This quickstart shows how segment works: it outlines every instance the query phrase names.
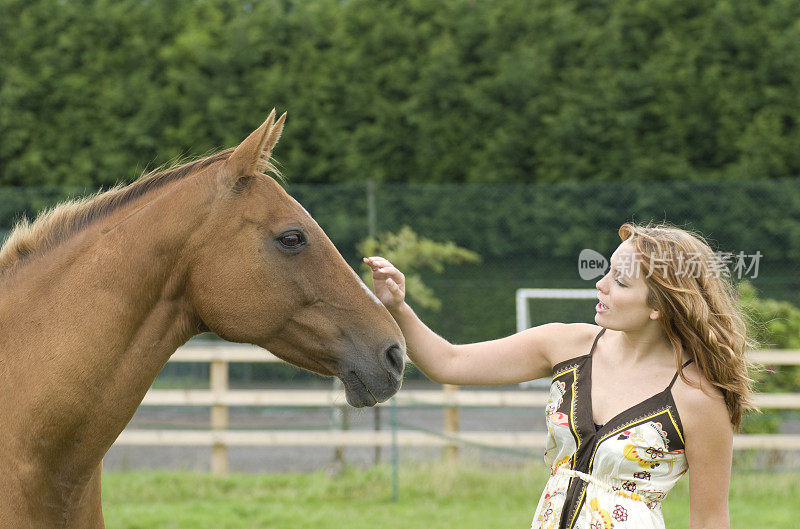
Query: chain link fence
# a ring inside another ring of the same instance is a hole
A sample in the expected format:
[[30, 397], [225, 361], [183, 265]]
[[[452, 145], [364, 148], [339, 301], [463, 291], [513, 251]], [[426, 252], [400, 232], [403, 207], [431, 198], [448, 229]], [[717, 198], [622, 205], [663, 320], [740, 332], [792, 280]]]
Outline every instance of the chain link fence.
[[[746, 181], [569, 183], [550, 185], [366, 184], [309, 185], [288, 183], [287, 190], [307, 208], [354, 267], [360, 267], [356, 245], [368, 235], [368, 193], [375, 204], [377, 234], [409, 226], [422, 236], [439, 241], [452, 241], [481, 255], [483, 263], [455, 266], [438, 275], [423, 272], [423, 278], [443, 302], [441, 311], [421, 310], [422, 316], [436, 329], [450, 339], [461, 342], [490, 339], [515, 331], [514, 291], [519, 288], [593, 288], [594, 280], [582, 280], [578, 271], [578, 255], [588, 247], [607, 257], [619, 243], [617, 229], [624, 221], [665, 221], [701, 232], [717, 251], [750, 256], [750, 270], [731, 270], [734, 281], [749, 280], [763, 296], [800, 304], [800, 184], [797, 179]], [[95, 192], [76, 188], [5, 188], [0, 188], [0, 235], [6, 235], [18, 218], [33, 218], [36, 213], [61, 201]], [[532, 310], [534, 325], [550, 321], [591, 321], [594, 314], [592, 303], [570, 301], [544, 302]]]

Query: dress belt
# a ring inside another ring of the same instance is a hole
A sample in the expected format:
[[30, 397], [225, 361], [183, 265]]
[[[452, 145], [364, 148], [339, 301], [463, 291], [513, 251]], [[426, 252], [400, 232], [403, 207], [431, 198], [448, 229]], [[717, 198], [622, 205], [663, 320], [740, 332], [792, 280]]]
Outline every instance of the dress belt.
[[645, 501], [643, 497], [640, 494], [629, 492], [613, 486], [608, 482], [586, 473], [566, 468], [562, 466], [557, 469], [556, 474], [564, 475], [572, 477], [578, 478], [588, 483], [591, 483], [599, 487], [608, 492], [615, 494], [637, 501]]

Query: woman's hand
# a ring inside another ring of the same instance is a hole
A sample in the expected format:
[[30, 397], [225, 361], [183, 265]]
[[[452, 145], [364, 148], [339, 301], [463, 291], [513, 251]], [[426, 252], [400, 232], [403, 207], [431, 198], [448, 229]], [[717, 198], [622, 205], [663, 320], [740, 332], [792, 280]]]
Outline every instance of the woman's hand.
[[384, 258], [380, 257], [366, 257], [362, 260], [371, 268], [375, 293], [379, 300], [391, 311], [397, 309], [403, 304], [405, 297], [405, 277], [394, 265]]

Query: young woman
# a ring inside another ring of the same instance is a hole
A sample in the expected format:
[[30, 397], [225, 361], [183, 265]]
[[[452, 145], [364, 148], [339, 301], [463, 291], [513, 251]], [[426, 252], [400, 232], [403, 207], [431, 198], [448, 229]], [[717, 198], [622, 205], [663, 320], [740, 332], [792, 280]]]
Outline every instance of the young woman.
[[404, 275], [381, 256], [363, 259], [372, 269], [376, 295], [392, 313], [406, 337], [409, 357], [429, 378], [437, 382], [460, 385], [507, 384], [552, 376], [546, 419], [549, 433], [544, 457], [552, 472], [535, 512], [532, 528], [585, 529], [664, 528], [660, 503], [680, 477], [689, 470], [691, 528], [729, 528], [728, 499], [733, 433], [741, 423], [743, 408], [747, 407], [751, 384], [744, 352], [749, 345], [743, 318], [735, 302], [734, 289], [721, 271], [718, 258], [701, 237], [673, 226], [624, 224], [618, 232], [623, 241], [612, 255], [609, 272], [597, 282], [596, 325], [552, 323], [535, 327], [505, 338], [481, 343], [454, 345], [430, 331], [405, 302]]

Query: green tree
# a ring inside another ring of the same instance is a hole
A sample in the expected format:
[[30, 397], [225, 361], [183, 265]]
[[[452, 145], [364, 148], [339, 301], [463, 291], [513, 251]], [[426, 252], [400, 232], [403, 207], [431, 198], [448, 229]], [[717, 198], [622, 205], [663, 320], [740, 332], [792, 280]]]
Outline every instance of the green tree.
[[[459, 247], [451, 242], [441, 243], [419, 236], [410, 228], [406, 226], [396, 233], [384, 233], [378, 238], [368, 238], [358, 244], [358, 251], [365, 256], [379, 255], [385, 257], [404, 273], [406, 282], [406, 292], [411, 301], [420, 307], [435, 310], [441, 309], [441, 303], [432, 290], [422, 282], [420, 271], [427, 270], [436, 273], [443, 273], [446, 264], [475, 263], [481, 261], [478, 253]], [[372, 288], [372, 279], [370, 269], [364, 265], [365, 271], [361, 274], [367, 284]]]

